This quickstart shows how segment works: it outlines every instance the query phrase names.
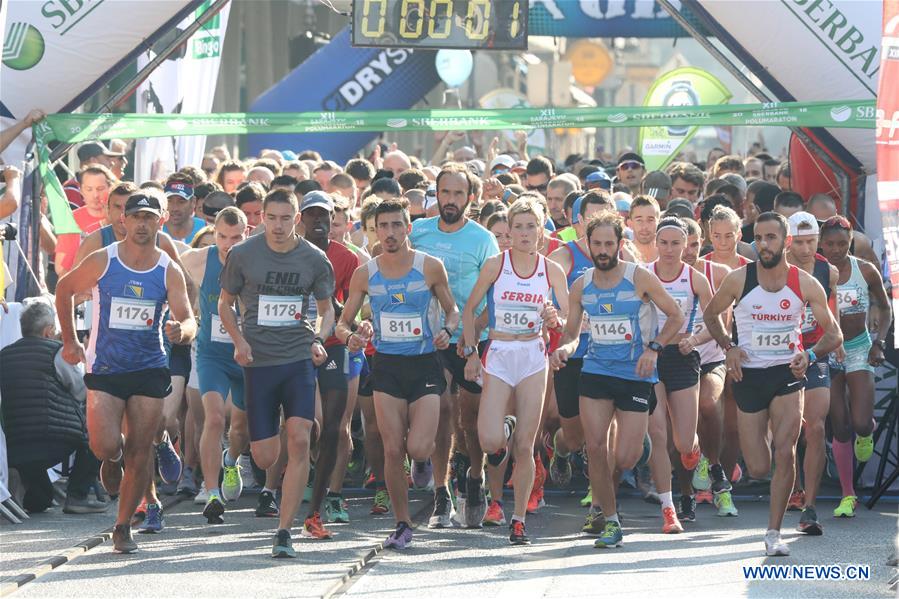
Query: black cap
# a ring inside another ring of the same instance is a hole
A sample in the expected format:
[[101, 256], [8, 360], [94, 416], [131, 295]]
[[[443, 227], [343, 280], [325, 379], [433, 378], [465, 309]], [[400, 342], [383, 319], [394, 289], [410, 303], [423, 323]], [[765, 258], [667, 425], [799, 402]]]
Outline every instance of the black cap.
[[152, 194], [138, 192], [133, 194], [127, 199], [124, 210], [126, 216], [135, 214], [139, 212], [149, 212], [161, 217], [162, 211], [158, 197]]
[[203, 201], [203, 213], [210, 217], [215, 217], [219, 211], [227, 207], [236, 205], [235, 199], [231, 195], [221, 191], [214, 191], [205, 197]]
[[620, 165], [625, 162], [631, 161], [635, 161], [641, 164], [645, 165], [644, 159], [639, 154], [632, 152], [627, 152], [618, 157], [617, 165]]
[[124, 153], [118, 152], [113, 152], [106, 147], [101, 141], [90, 141], [84, 143], [78, 148], [77, 153], [79, 161], [84, 162], [95, 157], [103, 155], [113, 157], [119, 157], [124, 156]]

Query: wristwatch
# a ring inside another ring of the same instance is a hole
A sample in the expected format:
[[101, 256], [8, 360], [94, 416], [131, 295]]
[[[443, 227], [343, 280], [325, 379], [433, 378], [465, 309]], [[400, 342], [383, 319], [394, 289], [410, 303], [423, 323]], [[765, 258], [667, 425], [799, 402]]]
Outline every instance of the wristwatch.
[[655, 341], [651, 341], [647, 344], [647, 348], [657, 353], [661, 353], [663, 349], [662, 345]]
[[873, 345], [875, 345], [879, 346], [882, 351], [885, 351], [886, 347], [886, 343], [884, 339], [877, 339], [872, 342]]
[[466, 359], [473, 355], [477, 353], [477, 346], [464, 346], [463, 349], [463, 355]]
[[725, 353], [736, 346], [736, 344], [731, 340], [732, 341], [728, 341], [726, 345], [722, 346], [722, 348]]

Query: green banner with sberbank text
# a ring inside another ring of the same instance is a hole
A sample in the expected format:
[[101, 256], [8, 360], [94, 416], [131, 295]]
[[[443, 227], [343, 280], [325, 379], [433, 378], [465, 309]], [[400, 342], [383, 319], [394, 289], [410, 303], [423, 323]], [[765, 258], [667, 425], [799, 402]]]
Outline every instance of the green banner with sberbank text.
[[66, 201], [62, 188], [49, 165], [48, 142], [77, 143], [90, 140], [198, 135], [238, 135], [259, 133], [357, 132], [538, 129], [543, 128], [582, 128], [667, 126], [777, 126], [875, 129], [875, 112], [873, 99], [842, 102], [779, 103], [669, 107], [539, 108], [457, 110], [422, 110], [350, 112], [256, 113], [236, 113], [201, 115], [143, 114], [51, 114], [33, 127], [41, 173], [57, 233], [79, 232]]

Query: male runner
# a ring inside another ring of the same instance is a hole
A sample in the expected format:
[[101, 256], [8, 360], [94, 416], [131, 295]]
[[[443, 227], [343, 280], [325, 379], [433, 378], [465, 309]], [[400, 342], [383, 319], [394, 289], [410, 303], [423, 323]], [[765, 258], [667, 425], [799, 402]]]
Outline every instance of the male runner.
[[[146, 489], [151, 466], [151, 446], [162, 419], [163, 401], [172, 385], [163, 348], [161, 318], [166, 302], [173, 317], [165, 324], [165, 334], [172, 343], [189, 343], [197, 331], [182, 272], [156, 244], [162, 210], [156, 192], [145, 190], [129, 195], [124, 212], [126, 238], [94, 252], [59, 281], [56, 291], [56, 301], [64, 343], [63, 356], [71, 365], [85, 360], [85, 352], [75, 333], [73, 322], [73, 294], [93, 289], [93, 317], [85, 380], [89, 393], [87, 409], [89, 436], [93, 453], [102, 460], [101, 481], [111, 495], [119, 494], [119, 509], [113, 533], [114, 550], [130, 554], [138, 549], [131, 535], [131, 518]], [[121, 434], [123, 417], [128, 440]]]
[[[247, 444], [247, 426], [244, 402], [244, 383], [242, 370], [234, 360], [234, 347], [218, 313], [218, 302], [221, 290], [219, 276], [230, 249], [246, 238], [247, 220], [243, 212], [234, 207], [229, 207], [217, 213], [215, 225], [215, 244], [207, 248], [191, 250], [182, 256], [185, 268], [193, 280], [199, 283], [199, 331], [196, 341], [196, 364], [204, 416], [202, 434], [199, 442], [202, 469], [208, 495], [203, 514], [209, 524], [222, 524], [225, 501], [236, 501], [240, 496], [243, 486], [237, 461]], [[222, 453], [221, 442], [225, 427], [225, 404], [230, 394], [233, 405], [229, 435], [229, 448]], [[222, 489], [218, 488], [219, 474], [224, 466]]]
[[[798, 527], [798, 531], [813, 535], [823, 534], [823, 528], [817, 517], [815, 506], [819, 487], [826, 460], [825, 451], [825, 424], [830, 407], [830, 374], [827, 355], [822, 355], [807, 368], [802, 420], [802, 429], [805, 439], [805, 454], [803, 462], [804, 482], [802, 513]], [[836, 287], [840, 272], [816, 252], [819, 239], [819, 226], [813, 215], [800, 210], [788, 218], [792, 242], [786, 254], [787, 262], [798, 267], [815, 278], [825, 291], [831, 311], [835, 312]], [[806, 307], [802, 324], [802, 342], [804, 347], [812, 347], [823, 334], [823, 330], [815, 320], [810, 308]]]
[[[290, 531], [309, 474], [309, 452], [315, 409], [315, 366], [321, 365], [327, 357], [322, 336], [333, 328], [334, 316], [331, 297], [334, 291], [334, 274], [326, 255], [294, 232], [299, 220], [299, 208], [296, 196], [288, 190], [274, 190], [265, 197], [263, 207], [265, 231], [231, 248], [220, 275], [221, 289], [218, 306], [219, 316], [235, 347], [235, 359], [244, 369], [246, 407], [251, 450], [255, 462], [263, 470], [277, 462], [281, 449], [279, 430], [280, 414], [283, 408], [288, 460], [283, 481], [279, 528], [274, 536], [272, 557], [295, 557]], [[321, 322], [319, 331], [315, 331], [306, 316], [308, 309], [304, 301], [310, 294], [314, 297]], [[240, 326], [233, 306], [239, 297], [242, 310]]]
[[[594, 265], [575, 281], [569, 293], [569, 315], [560, 346], [551, 356], [553, 369], [559, 370], [576, 350], [585, 313], [589, 320], [590, 344], [584, 360], [580, 382], [580, 416], [586, 440], [589, 473], [594, 497], [598, 498], [606, 522], [603, 532], [594, 544], [599, 548], [620, 546], [623, 538], [618, 515], [612, 472], [613, 466], [622, 471], [633, 468], [643, 453], [643, 440], [647, 432], [652, 386], [658, 379], [655, 371], [659, 354], [683, 324], [684, 316], [677, 304], [653, 274], [632, 262], [620, 262], [618, 256], [624, 237], [624, 222], [616, 213], [602, 212], [587, 225], [588, 246]], [[617, 420], [617, 444], [610, 446], [609, 431], [613, 419]], [[657, 309], [665, 313], [667, 319], [664, 327], [657, 333]]]
[[[789, 555], [789, 548], [781, 537], [780, 530], [795, 476], [795, 454], [802, 416], [802, 392], [809, 363], [837, 348], [843, 337], [829, 309], [823, 288], [811, 275], [786, 262], [784, 254], [791, 241], [786, 219], [777, 213], [767, 212], [759, 215], [753, 232], [760, 260], [739, 268], [727, 275], [704, 313], [704, 320], [708, 330], [726, 353], [726, 366], [734, 381], [733, 390], [738, 409], [738, 423], [743, 456], [751, 475], [760, 478], [768, 475], [771, 467], [771, 450], [768, 443], [768, 430], [772, 430], [776, 467], [772, 478], [768, 529], [764, 537], [767, 556]], [[825, 332], [813, 347], [805, 349], [802, 343], [801, 328], [806, 303]], [[725, 331], [720, 316], [734, 304], [735, 339]]]
[[[439, 216], [415, 220], [409, 239], [413, 247], [443, 261], [457, 306], [470, 295], [482, 267], [490, 257], [499, 253], [498, 245], [492, 233], [464, 216], [469, 204], [475, 199], [473, 177], [463, 165], [451, 164], [442, 169], [436, 179]], [[462, 416], [463, 440], [471, 465], [471, 477], [466, 484], [467, 503], [471, 502], [471, 509], [466, 509], [465, 525], [479, 527], [486, 511], [486, 499], [483, 487], [483, 464], [484, 454], [479, 443], [477, 431], [477, 415], [482, 387], [475, 382], [466, 380], [464, 373], [466, 357], [459, 357], [457, 346], [461, 331], [456, 330], [447, 349], [441, 350], [441, 357], [449, 382], [458, 385]], [[428, 527], [437, 528], [450, 526], [454, 512], [447, 487], [447, 480], [453, 413], [452, 399], [447, 392], [441, 401], [441, 419], [435, 453], [432, 459], [435, 489], [434, 509]], [[483, 305], [478, 307], [478, 314], [483, 310]], [[482, 340], [486, 340], [486, 330], [482, 335]]]
[[[372, 360], [372, 384], [379, 431], [383, 440], [385, 477], [395, 514], [396, 528], [385, 542], [385, 547], [404, 549], [412, 541], [411, 520], [408, 505], [408, 483], [403, 464], [407, 454], [414, 460], [423, 462], [433, 454], [440, 416], [440, 398], [446, 383], [437, 350], [446, 348], [458, 324], [459, 314], [450, 290], [445, 269], [440, 261], [421, 252], [410, 249], [406, 242], [411, 226], [405, 200], [386, 200], [378, 205], [375, 217], [378, 237], [383, 253], [355, 271], [350, 286], [350, 293], [337, 328], [337, 337], [343, 339], [350, 351], [361, 351], [371, 338], [377, 351]], [[372, 322], [364, 321], [357, 327], [355, 319], [366, 294], [371, 298]], [[445, 314], [444, 327], [435, 330], [436, 316], [433, 312], [435, 297]]]
[[652, 196], [638, 195], [632, 200], [629, 216], [627, 223], [633, 232], [633, 240], [637, 253], [638, 263], [646, 265], [657, 259], [658, 255], [656, 244], [656, 230], [660, 214], [660, 209], [657, 201]]

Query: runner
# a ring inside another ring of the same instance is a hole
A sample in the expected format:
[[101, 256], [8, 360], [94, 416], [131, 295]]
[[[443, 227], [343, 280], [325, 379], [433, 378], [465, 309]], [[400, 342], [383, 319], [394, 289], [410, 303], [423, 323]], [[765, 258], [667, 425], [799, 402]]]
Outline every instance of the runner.
[[[413, 225], [409, 240], [414, 248], [440, 259], [446, 268], [452, 292], [457, 303], [469, 297], [482, 267], [490, 257], [499, 253], [496, 240], [491, 233], [465, 216], [468, 206], [474, 199], [474, 182], [471, 174], [463, 165], [450, 164], [440, 171], [436, 181], [439, 216], [417, 220]], [[486, 512], [486, 499], [483, 487], [483, 464], [484, 454], [479, 443], [477, 431], [477, 417], [481, 386], [475, 382], [467, 380], [464, 373], [466, 358], [460, 356], [458, 347], [461, 331], [456, 329], [448, 347], [440, 352], [448, 382], [459, 386], [463, 434], [457, 440], [463, 444], [471, 465], [470, 476], [462, 489], [467, 495], [464, 523], [468, 526], [479, 527]], [[434, 510], [429, 523], [430, 528], [450, 527], [454, 511], [447, 486], [447, 479], [453, 414], [451, 397], [449, 391], [441, 398], [441, 421], [436, 444], [437, 448], [432, 459], [435, 489]], [[482, 341], [486, 340], [486, 330], [481, 336]], [[483, 311], [483, 301], [477, 312]]]
[[[199, 283], [199, 331], [196, 341], [196, 366], [204, 415], [200, 446], [201, 464], [208, 496], [203, 512], [209, 524], [222, 524], [226, 501], [237, 501], [242, 491], [243, 485], [237, 461], [247, 444], [247, 427], [244, 403], [244, 387], [243, 372], [234, 360], [234, 347], [218, 314], [218, 301], [220, 294], [219, 276], [230, 249], [246, 238], [247, 220], [243, 212], [233, 206], [218, 212], [215, 225], [215, 244], [207, 248], [192, 250], [181, 256], [186, 270], [193, 280]], [[223, 452], [221, 440], [225, 430], [226, 402], [230, 393], [234, 408], [231, 412], [228, 449]], [[224, 467], [223, 487], [218, 488], [219, 474]]]
[[[383, 440], [386, 481], [394, 509], [396, 528], [384, 543], [385, 547], [403, 549], [412, 541], [411, 520], [408, 505], [408, 481], [403, 465], [407, 453], [413, 460], [424, 462], [433, 454], [440, 416], [440, 398], [446, 383], [436, 349], [445, 349], [458, 324], [459, 316], [442, 262], [412, 249], [405, 243], [411, 227], [405, 200], [386, 200], [377, 207], [375, 219], [382, 254], [356, 270], [352, 278], [349, 297], [337, 328], [337, 335], [352, 352], [361, 351], [371, 338], [377, 351], [372, 360], [372, 385], [379, 429]], [[372, 322], [363, 321], [357, 326], [355, 316], [361, 307], [366, 294], [371, 298]], [[445, 314], [445, 326], [435, 331], [433, 307], [435, 297]]]
[[[649, 432], [653, 447], [658, 448], [650, 456], [650, 466], [660, 499], [663, 519], [663, 532], [667, 534], [684, 532], [676, 513], [671, 492], [671, 478], [672, 466], [668, 451], [668, 438], [669, 416], [673, 443], [685, 471], [689, 472], [695, 469], [700, 459], [699, 441], [696, 433], [698, 416], [700, 359], [693, 336], [697, 311], [711, 300], [711, 291], [707, 278], [683, 261], [682, 257], [688, 238], [687, 225], [677, 217], [664, 217], [659, 223], [657, 229], [657, 250], [659, 257], [652, 265], [652, 270], [668, 294], [674, 299], [684, 316], [683, 323], [658, 357], [658, 382], [655, 386], [657, 405], [650, 415]], [[664, 327], [667, 317], [659, 315], [659, 325]]]
[[648, 265], [657, 259], [658, 255], [656, 244], [656, 231], [660, 213], [658, 202], [652, 196], [638, 195], [633, 199], [627, 224], [633, 231], [634, 246], [637, 252], [638, 263]]
[[[92, 452], [102, 460], [101, 480], [108, 493], [119, 496], [119, 509], [113, 532], [114, 550], [127, 554], [137, 550], [131, 531], [131, 518], [146, 489], [152, 466], [151, 451], [154, 437], [161, 423], [164, 398], [170, 393], [171, 381], [162, 342], [162, 313], [166, 302], [173, 317], [165, 325], [165, 334], [172, 343], [189, 343], [197, 331], [182, 272], [156, 244], [162, 211], [157, 193], [145, 190], [130, 195], [124, 209], [126, 234], [125, 240], [94, 252], [57, 284], [56, 300], [64, 345], [63, 356], [71, 365], [85, 360], [84, 348], [78, 340], [73, 325], [73, 294], [93, 289], [93, 316], [85, 382], [90, 391], [87, 405], [88, 427]], [[124, 416], [127, 439], [121, 434]]]
[[[798, 531], [813, 535], [821, 535], [823, 530], [815, 509], [818, 490], [826, 461], [825, 448], [825, 425], [830, 405], [830, 373], [826, 354], [810, 365], [806, 373], [807, 380], [804, 392], [802, 431], [805, 439], [805, 454], [803, 462], [804, 482], [804, 492], [800, 492], [802, 513], [798, 527]], [[831, 311], [835, 312], [836, 287], [840, 272], [815, 251], [819, 241], [819, 226], [813, 215], [800, 210], [788, 218], [792, 242], [786, 254], [787, 261], [814, 277], [824, 289]], [[811, 347], [823, 335], [823, 330], [814, 319], [810, 309], [806, 307], [802, 327], [802, 342], [804, 347]], [[799, 475], [794, 486], [799, 486]], [[791, 495], [790, 505], [794, 501]]]
[[169, 217], [164, 226], [163, 231], [171, 235], [173, 239], [189, 244], [200, 230], [206, 226], [206, 222], [201, 218], [194, 216], [196, 205], [193, 188], [193, 181], [189, 176], [181, 173], [174, 173], [166, 180], [164, 192], [167, 199], [167, 209]]
[[[309, 452], [315, 409], [315, 367], [323, 364], [327, 356], [322, 335], [333, 328], [334, 316], [331, 297], [334, 291], [333, 270], [324, 253], [293, 232], [300, 219], [296, 195], [284, 189], [268, 193], [263, 202], [265, 232], [231, 248], [222, 270], [218, 311], [224, 327], [235, 345], [235, 360], [244, 368], [245, 396], [251, 451], [256, 465], [265, 470], [277, 461], [281, 451], [279, 424], [282, 408], [286, 433], [287, 465], [284, 476], [278, 529], [274, 537], [272, 557], [295, 557], [290, 531], [309, 474]], [[303, 301], [311, 293], [314, 297], [321, 322], [318, 332], [305, 316], [308, 310]], [[240, 327], [233, 306], [239, 297], [242, 309]]]
[[[603, 532], [594, 544], [598, 548], [620, 546], [623, 538], [617, 509], [612, 467], [622, 471], [633, 468], [644, 452], [643, 441], [647, 430], [653, 384], [658, 380], [655, 370], [659, 354], [684, 323], [683, 313], [655, 276], [635, 263], [619, 261], [618, 255], [623, 243], [624, 222], [616, 213], [605, 212], [591, 219], [586, 234], [594, 265], [575, 281], [569, 293], [569, 314], [560, 347], [552, 355], [552, 367], [558, 371], [576, 350], [586, 311], [591, 336], [580, 379], [580, 416], [586, 440], [591, 485], [606, 520]], [[610, 446], [609, 431], [613, 418], [617, 423], [617, 443]], [[657, 334], [657, 310], [664, 312], [667, 318], [665, 325]]]
[[[486, 262], [466, 303], [463, 313], [464, 353], [468, 356], [464, 374], [469, 381], [480, 379], [482, 363], [484, 387], [478, 419], [478, 433], [480, 445], [488, 455], [503, 451], [515, 430], [511, 453], [516, 465], [512, 477], [515, 505], [510, 525], [510, 542], [515, 545], [530, 544], [525, 528], [525, 519], [534, 479], [534, 443], [540, 423], [547, 380], [547, 363], [543, 329], [560, 330], [562, 322], [551, 302], [554, 294], [562, 306], [567, 306], [567, 285], [562, 267], [539, 254], [538, 245], [543, 236], [543, 210], [536, 202], [519, 199], [510, 207], [508, 215], [513, 242], [512, 248]], [[486, 295], [489, 321], [489, 340], [482, 357], [478, 355], [475, 311]], [[515, 400], [511, 411], [509, 404], [513, 393]], [[514, 414], [514, 420], [505, 418], [510, 412]], [[501, 504], [502, 497], [492, 497]]]
[[[674, 463], [682, 493], [677, 516], [682, 522], [695, 520], [695, 508], [700, 496], [706, 495], [706, 503], [714, 503], [720, 516], [737, 516], [738, 512], [731, 497], [731, 485], [720, 462], [723, 422], [723, 396], [726, 374], [724, 353], [707, 332], [702, 316], [701, 305], [694, 324], [694, 333], [689, 342], [695, 346], [700, 355], [699, 410], [697, 430], [703, 454], [691, 478], [678, 459]], [[706, 276], [713, 294], [730, 270], [727, 266], [698, 258], [699, 251], [702, 246], [702, 230], [698, 223], [691, 219], [683, 219], [687, 225], [688, 239], [682, 260]], [[726, 315], [726, 329], [730, 327], [732, 316], [728, 311]]]
[[[768, 441], [769, 426], [772, 432], [776, 466], [771, 482], [769, 525], [764, 539], [767, 556], [789, 555], [789, 547], [781, 538], [780, 530], [795, 476], [795, 454], [802, 416], [802, 392], [808, 365], [837, 347], [841, 341], [840, 331], [829, 310], [823, 288], [811, 275], [785, 262], [784, 253], [789, 241], [787, 220], [776, 212], [761, 213], [755, 224], [754, 233], [760, 259], [728, 274], [704, 313], [704, 321], [713, 337], [725, 351], [727, 368], [734, 381], [733, 391], [738, 408], [738, 422], [742, 452], [751, 475], [757, 478], [767, 477], [771, 468], [771, 451]], [[825, 332], [813, 347], [806, 349], [802, 345], [801, 328], [806, 302]], [[734, 304], [735, 340], [724, 329], [719, 316]]]
[[[834, 517], [853, 517], [857, 501], [853, 484], [852, 433], [856, 435], [854, 449], [855, 458], [860, 462], [868, 462], [873, 452], [874, 368], [884, 361], [885, 339], [893, 317], [880, 273], [872, 264], [848, 254], [854, 237], [851, 225], [843, 216], [833, 216], [821, 226], [820, 245], [825, 258], [838, 269], [837, 301], [843, 338], [844, 357], [841, 363], [833, 359], [830, 363], [832, 381], [830, 415], [833, 428], [833, 451], [842, 489], [843, 500], [834, 511]], [[868, 332], [869, 313], [875, 330]]]

